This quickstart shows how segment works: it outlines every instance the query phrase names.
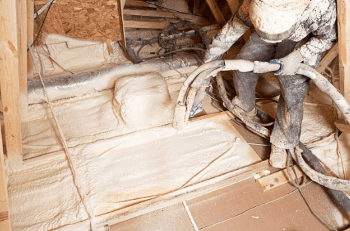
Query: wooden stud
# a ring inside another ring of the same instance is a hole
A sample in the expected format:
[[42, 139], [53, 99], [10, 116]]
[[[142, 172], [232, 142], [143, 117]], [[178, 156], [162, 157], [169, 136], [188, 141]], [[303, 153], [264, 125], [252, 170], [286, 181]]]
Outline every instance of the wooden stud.
[[228, 5], [233, 16], [235, 14], [238, 9], [240, 5], [239, 0], [227, 0]]
[[338, 18], [338, 31], [339, 53], [339, 65], [340, 71], [339, 69], [340, 79], [340, 88], [341, 92], [344, 96], [348, 103], [350, 103], [350, 2], [347, 0], [337, 0]]
[[[34, 40], [34, 1], [32, 0], [27, 0], [27, 40], [29, 44], [32, 44]], [[30, 54], [30, 52], [27, 52], [27, 79], [31, 79], [30, 80], [33, 78], [33, 74], [34, 66], [33, 60]]]
[[[259, 179], [256, 182], [259, 186], [264, 192], [277, 187], [285, 184], [289, 182], [289, 180], [287, 176], [287, 170], [285, 169], [280, 171], [279, 171]], [[300, 177], [304, 174], [303, 173], [299, 168], [300, 167], [296, 166], [295, 167], [297, 174], [297, 176]], [[292, 178], [295, 179], [295, 177], [292, 169], [290, 166], [291, 175], [292, 173]]]
[[20, 92], [21, 112], [23, 118], [27, 113], [28, 108], [27, 91], [27, 0], [17, 0], [17, 20], [18, 38], [19, 66]]
[[332, 49], [328, 51], [328, 52], [322, 59], [316, 69], [316, 71], [320, 72], [320, 73], [324, 72], [326, 68], [336, 57], [339, 53], [339, 45], [337, 42], [332, 48]]
[[226, 21], [220, 10], [215, 1], [216, 0], [206, 0], [207, 3], [209, 7], [217, 22], [218, 23], [222, 26], [224, 26], [226, 22]]
[[124, 8], [125, 0], [118, 0], [118, 15], [122, 16], [121, 17], [121, 19], [119, 20], [121, 31], [121, 41], [125, 49], [126, 45], [125, 33], [124, 16]]
[[0, 34], [0, 54], [1, 58], [0, 69], [0, 74], [1, 96], [4, 119], [5, 141], [6, 152], [9, 162], [9, 168], [19, 168], [23, 165], [22, 150], [21, 121], [20, 107], [19, 74], [19, 64], [18, 59], [19, 56], [17, 26], [17, 6], [16, 1], [0, 1], [0, 15], [1, 19]]
[[121, 0], [120, 3], [121, 9], [124, 9], [125, 3], [126, 0]]
[[8, 198], [7, 187], [5, 171], [4, 166], [4, 157], [2, 140], [1, 131], [0, 129], [0, 230], [3, 231], [10, 231], [11, 227], [8, 210]]
[[200, 0], [194, 0], [193, 5], [193, 13], [196, 14], [200, 14], [200, 6], [201, 8]]

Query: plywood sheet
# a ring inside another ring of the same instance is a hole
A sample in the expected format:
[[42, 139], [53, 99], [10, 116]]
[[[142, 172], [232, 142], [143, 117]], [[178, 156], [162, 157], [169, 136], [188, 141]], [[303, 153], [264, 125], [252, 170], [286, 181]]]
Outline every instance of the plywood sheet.
[[[120, 6], [120, 0], [102, 0], [98, 1], [86, 0], [88, 1], [80, 0], [61, 0], [56, 2], [52, 5], [42, 30], [43, 34], [53, 33], [62, 34], [74, 38], [93, 41], [100, 41], [104, 42], [109, 41], [123, 41], [123, 35], [122, 16]], [[37, 34], [39, 26], [37, 22], [36, 24], [35, 35]], [[46, 10], [41, 15], [42, 19], [46, 13]], [[44, 5], [38, 5], [38, 10]]]

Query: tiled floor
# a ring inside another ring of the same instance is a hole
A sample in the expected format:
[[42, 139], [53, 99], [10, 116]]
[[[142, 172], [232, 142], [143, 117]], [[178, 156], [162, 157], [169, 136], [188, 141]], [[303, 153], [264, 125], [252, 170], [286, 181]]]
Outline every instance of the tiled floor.
[[[193, 225], [183, 203], [179, 203], [172, 206], [143, 215], [115, 225], [110, 227], [111, 231], [123, 230], [134, 231], [153, 231], [160, 230], [173, 231], [177, 230], [188, 231], [196, 230], [194, 226], [198, 227], [198, 230], [210, 231], [255, 230], [253, 231], [290, 230], [309, 230], [316, 231], [329, 230], [313, 216], [297, 190], [292, 186], [287, 184], [263, 193], [254, 180], [247, 180], [196, 198], [186, 201], [195, 225]], [[329, 212], [334, 210], [332, 203], [325, 193], [322, 188], [313, 183], [303, 188], [304, 192], [309, 198], [311, 203], [315, 208], [326, 220], [332, 224], [336, 224], [334, 215]]]

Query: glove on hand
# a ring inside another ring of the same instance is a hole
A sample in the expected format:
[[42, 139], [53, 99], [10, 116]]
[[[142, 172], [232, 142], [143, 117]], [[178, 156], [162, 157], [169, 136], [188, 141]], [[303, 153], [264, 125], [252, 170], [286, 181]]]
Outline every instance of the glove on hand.
[[298, 50], [295, 50], [288, 55], [283, 58], [276, 60], [272, 60], [271, 63], [277, 63], [281, 65], [281, 66], [280, 70], [274, 75], [295, 75], [298, 70], [300, 66], [300, 64], [303, 60], [303, 58], [301, 54]]

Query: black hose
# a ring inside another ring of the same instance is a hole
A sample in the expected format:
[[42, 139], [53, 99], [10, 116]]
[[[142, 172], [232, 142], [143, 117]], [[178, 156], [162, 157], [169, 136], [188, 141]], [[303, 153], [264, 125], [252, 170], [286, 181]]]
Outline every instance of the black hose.
[[[303, 150], [302, 155], [307, 163], [315, 170], [318, 172], [327, 176], [329, 176], [329, 174], [324, 168], [317, 157], [317, 156], [312, 153], [306, 146], [301, 143], [300, 142], [299, 147]], [[341, 208], [345, 211], [350, 211], [350, 200], [348, 196], [342, 191], [327, 188], [327, 190], [332, 197], [335, 203]], [[321, 181], [324, 179], [318, 179]]]
[[[329, 173], [325, 170], [321, 164], [319, 159], [307, 148], [300, 142], [299, 146], [303, 150], [302, 155], [305, 159], [305, 161], [317, 172], [321, 174], [314, 181], [319, 184], [325, 187], [325, 185], [321, 182], [327, 182], [327, 179], [324, 179], [321, 175], [329, 176]], [[333, 200], [339, 207], [345, 211], [350, 211], [350, 198], [342, 191], [331, 189], [326, 187], [329, 193]], [[221, 73], [217, 74], [217, 82], [219, 91], [223, 101], [225, 102], [226, 106], [229, 110], [235, 114], [234, 110], [232, 110], [232, 104], [229, 100], [226, 93], [225, 89], [223, 85]], [[254, 127], [255, 133], [263, 137], [265, 137], [259, 131], [261, 130], [256, 128], [258, 127]], [[337, 179], [333, 179], [335, 184], [342, 184]], [[251, 127], [249, 130], [253, 130]], [[246, 123], [246, 121], [243, 122]]]

